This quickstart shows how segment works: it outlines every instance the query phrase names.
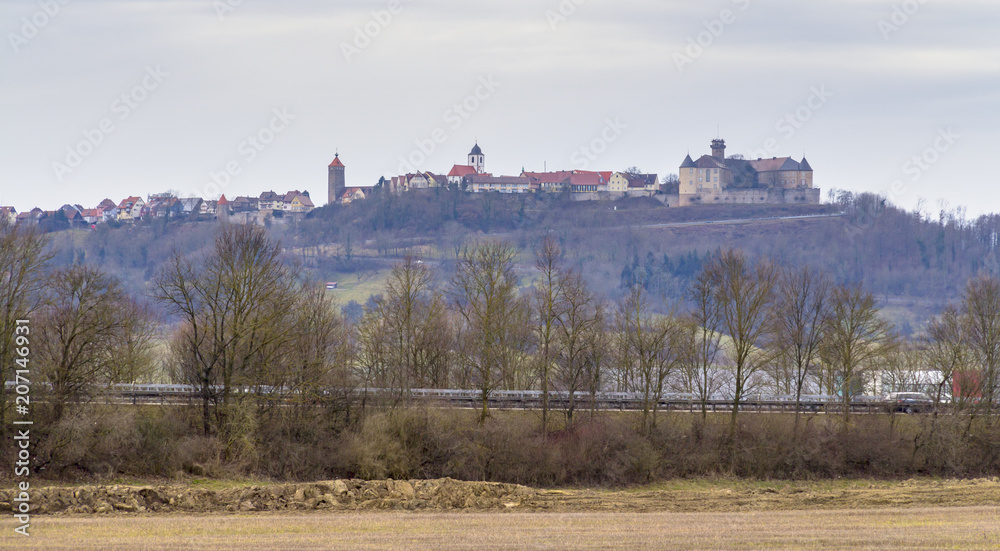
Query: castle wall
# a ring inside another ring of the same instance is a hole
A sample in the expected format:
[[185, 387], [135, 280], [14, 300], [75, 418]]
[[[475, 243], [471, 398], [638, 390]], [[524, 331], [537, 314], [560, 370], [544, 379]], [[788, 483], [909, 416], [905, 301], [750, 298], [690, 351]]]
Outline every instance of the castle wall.
[[677, 203], [681, 206], [704, 204], [820, 204], [820, 189], [816, 188], [809, 189], [733, 189], [693, 194], [680, 194]]

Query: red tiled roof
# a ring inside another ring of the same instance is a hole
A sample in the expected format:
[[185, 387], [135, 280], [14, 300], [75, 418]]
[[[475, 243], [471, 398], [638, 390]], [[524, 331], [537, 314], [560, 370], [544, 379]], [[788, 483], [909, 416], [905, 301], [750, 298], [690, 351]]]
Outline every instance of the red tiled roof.
[[525, 171], [522, 175], [529, 178], [534, 182], [543, 183], [554, 183], [559, 184], [564, 183], [572, 176], [572, 172], [567, 171], [549, 172], [529, 172]]
[[217, 203], [219, 205], [226, 205], [229, 203], [224, 194], [220, 197], [220, 198]]
[[447, 176], [450, 177], [463, 177], [470, 174], [476, 174], [476, 170], [474, 167], [466, 165], [459, 165], [455, 164], [450, 171]]
[[603, 185], [607, 184], [607, 180], [599, 172], [581, 172], [583, 171], [574, 173], [570, 177], [570, 181], [571, 185]]
[[335, 154], [335, 158], [332, 163], [328, 166], [335, 167], [345, 167], [345, 166], [339, 159], [339, 153]]
[[610, 180], [612, 176], [613, 172], [609, 171], [592, 171], [578, 170], [574, 170], [573, 173], [576, 174], [598, 174], [606, 180]]

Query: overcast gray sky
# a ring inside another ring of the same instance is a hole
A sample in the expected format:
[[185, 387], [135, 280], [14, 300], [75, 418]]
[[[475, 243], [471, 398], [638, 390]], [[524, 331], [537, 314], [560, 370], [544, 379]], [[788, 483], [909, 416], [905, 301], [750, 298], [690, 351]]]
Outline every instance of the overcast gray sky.
[[717, 134], [727, 140], [729, 155], [808, 157], [824, 195], [829, 188], [882, 192], [910, 209], [922, 198], [929, 213], [938, 211], [940, 199], [967, 207], [970, 215], [1000, 210], [1000, 183], [993, 162], [1000, 139], [1000, 13], [995, 0], [718, 0], [691, 2], [660, 0], [392, 0], [361, 1], [265, 0], [37, 0], [0, 2], [5, 45], [0, 46], [0, 111], [4, 130], [0, 144], [0, 205], [52, 209], [69, 202], [92, 207], [102, 200], [174, 190], [185, 196], [257, 195], [264, 190], [308, 189], [318, 205], [325, 203], [326, 167], [339, 150], [350, 186], [367, 186], [410, 167], [443, 173], [466, 156], [477, 137], [493, 174], [517, 174], [523, 168], [622, 170], [633, 166], [662, 175], [675, 172], [686, 154], [703, 155]]

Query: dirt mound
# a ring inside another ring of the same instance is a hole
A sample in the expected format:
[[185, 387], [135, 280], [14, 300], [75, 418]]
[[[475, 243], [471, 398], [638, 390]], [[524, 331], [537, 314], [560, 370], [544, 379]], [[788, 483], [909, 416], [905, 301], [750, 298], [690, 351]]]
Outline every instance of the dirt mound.
[[[337, 480], [303, 484], [280, 484], [220, 489], [215, 490], [182, 486], [95, 486], [72, 488], [53, 487], [33, 490], [32, 497], [33, 513], [115, 513], [249, 511], [280, 511], [322, 509], [343, 510], [371, 510], [384, 509], [429, 510], [468, 509], [480, 510], [507, 509], [531, 505], [538, 495], [536, 490], [516, 484], [464, 482], [446, 478], [435, 480], [379, 480], [375, 481], [353, 480]], [[0, 512], [9, 512], [14, 494], [13, 490], [0, 490]]]

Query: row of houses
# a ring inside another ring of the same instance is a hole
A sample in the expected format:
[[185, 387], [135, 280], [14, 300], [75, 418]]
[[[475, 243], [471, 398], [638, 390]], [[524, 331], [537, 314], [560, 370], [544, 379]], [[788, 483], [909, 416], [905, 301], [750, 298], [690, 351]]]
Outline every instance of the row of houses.
[[237, 197], [230, 201], [223, 195], [217, 200], [208, 200], [198, 197], [178, 198], [171, 194], [148, 195], [146, 200], [138, 196], [129, 196], [117, 203], [110, 199], [105, 199], [93, 208], [84, 208], [79, 205], [64, 205], [55, 211], [46, 211], [36, 208], [19, 214], [14, 207], [0, 206], [0, 215], [12, 223], [21, 222], [38, 222], [48, 219], [65, 218], [70, 224], [91, 225], [107, 222], [125, 223], [143, 219], [193, 217], [210, 218], [244, 215], [272, 215], [276, 212], [294, 214], [303, 214], [315, 209], [307, 191], [295, 190], [280, 194], [268, 190], [257, 197]]
[[547, 172], [532, 172], [523, 170], [519, 176], [498, 176], [485, 172], [485, 156], [477, 142], [469, 153], [467, 165], [454, 165], [447, 175], [430, 172], [416, 172], [393, 177], [388, 181], [390, 192], [400, 193], [412, 190], [459, 185], [463, 190], [474, 193], [492, 192], [509, 193], [567, 192], [590, 198], [599, 194], [608, 194], [612, 196], [640, 195], [651, 196], [663, 190], [657, 175], [625, 172], [574, 170]]

